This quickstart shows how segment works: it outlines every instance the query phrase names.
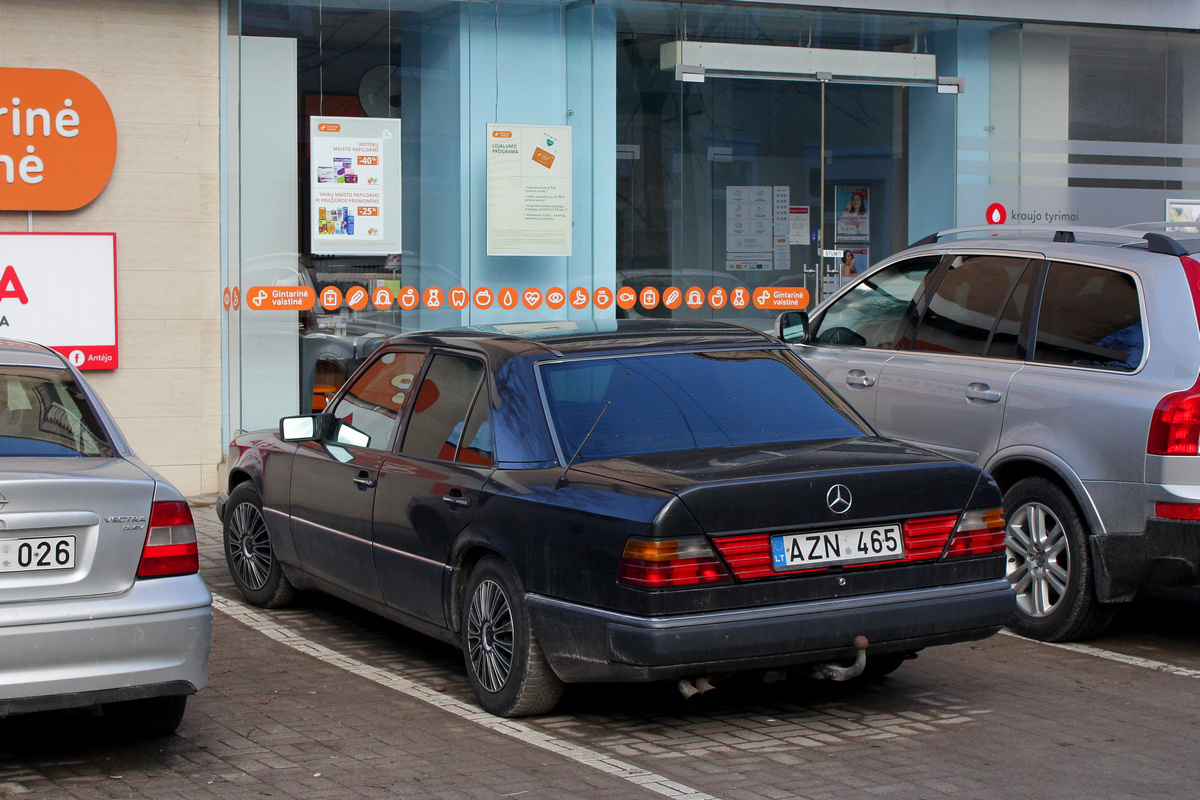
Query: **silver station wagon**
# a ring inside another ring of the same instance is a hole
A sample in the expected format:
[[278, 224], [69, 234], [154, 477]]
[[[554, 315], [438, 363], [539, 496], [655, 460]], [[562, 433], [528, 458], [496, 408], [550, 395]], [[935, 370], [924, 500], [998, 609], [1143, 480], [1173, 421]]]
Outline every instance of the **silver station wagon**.
[[1004, 491], [1008, 575], [1018, 594], [1017, 631], [1044, 640], [1074, 640], [1097, 634], [1110, 622], [1115, 604], [1132, 599], [1140, 587], [1200, 584], [1200, 266], [1197, 234], [1008, 225], [958, 229], [935, 235], [884, 261], [809, 314], [795, 312], [780, 316], [776, 331], [884, 435], [928, 447], [987, 469]]
[[211, 596], [198, 573], [197, 539], [191, 511], [179, 492], [135, 457], [109, 415], [77, 371], [58, 353], [37, 345], [0, 339], [0, 718], [14, 713], [99, 706], [116, 731], [134, 735], [163, 735], [175, 730], [183, 716], [188, 696], [205, 686], [212, 622]]

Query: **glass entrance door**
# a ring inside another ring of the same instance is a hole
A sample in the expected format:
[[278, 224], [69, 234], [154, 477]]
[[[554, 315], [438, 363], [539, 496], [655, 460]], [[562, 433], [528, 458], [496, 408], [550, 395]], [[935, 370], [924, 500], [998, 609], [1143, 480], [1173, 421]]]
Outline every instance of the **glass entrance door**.
[[[617, 98], [618, 140], [617, 285], [633, 288], [639, 302], [618, 312], [619, 316], [719, 319], [767, 329], [787, 305], [788, 290], [805, 290], [809, 309], [858, 273], [908, 244], [908, 113], [914, 97], [938, 97], [936, 88], [788, 79], [769, 74], [684, 80], [660, 64], [659, 49], [665, 36], [637, 36], [637, 23], [624, 32], [618, 20]], [[728, 12], [715, 39], [728, 41], [737, 26]], [[736, 37], [746, 43], [781, 44], [744, 30]]]

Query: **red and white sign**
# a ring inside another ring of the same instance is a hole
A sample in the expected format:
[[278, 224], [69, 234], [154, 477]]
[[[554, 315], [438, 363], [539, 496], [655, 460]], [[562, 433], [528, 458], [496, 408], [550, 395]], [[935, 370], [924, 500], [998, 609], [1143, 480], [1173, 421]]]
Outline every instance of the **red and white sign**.
[[2, 233], [0, 237], [0, 337], [31, 341], [46, 345], [63, 354], [79, 369], [114, 369], [118, 367], [116, 271], [116, 238], [114, 233]]

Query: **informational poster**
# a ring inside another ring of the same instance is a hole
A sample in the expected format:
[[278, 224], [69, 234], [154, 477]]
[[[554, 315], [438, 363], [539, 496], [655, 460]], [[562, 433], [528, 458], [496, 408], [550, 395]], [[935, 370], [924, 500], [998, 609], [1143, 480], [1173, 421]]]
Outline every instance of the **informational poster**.
[[[1166, 204], [1166, 211], [1165, 220], [1172, 222], [1200, 223], [1200, 199], [1167, 199]], [[1170, 230], [1175, 233], [1181, 230], [1187, 232], [1193, 232], [1197, 229], [1194, 225], [1182, 228]]]
[[571, 165], [571, 128], [567, 126], [539, 125], [507, 125], [488, 123], [487, 128], [487, 255], [492, 256], [570, 256], [572, 243]]
[[726, 194], [726, 271], [790, 269], [790, 246], [789, 242], [790, 216], [790, 188], [786, 186], [727, 186]]
[[823, 281], [823, 297], [828, 297], [867, 269], [869, 262], [870, 247], [860, 245], [848, 246], [825, 252], [832, 260], [827, 261]]
[[0, 238], [0, 336], [43, 344], [61, 353], [80, 370], [118, 368], [116, 270], [116, 236], [112, 233], [76, 233], [70, 234], [4, 233]]
[[387, 255], [401, 252], [400, 119], [313, 116], [310, 123], [311, 250], [315, 255]]
[[840, 185], [835, 187], [835, 209], [836, 213], [835, 236], [838, 242], [868, 241], [870, 228], [869, 203], [869, 188], [864, 186], [844, 186]]
[[811, 225], [810, 218], [810, 210], [808, 206], [789, 206], [789, 225], [788, 232], [789, 244], [796, 245], [809, 245]]

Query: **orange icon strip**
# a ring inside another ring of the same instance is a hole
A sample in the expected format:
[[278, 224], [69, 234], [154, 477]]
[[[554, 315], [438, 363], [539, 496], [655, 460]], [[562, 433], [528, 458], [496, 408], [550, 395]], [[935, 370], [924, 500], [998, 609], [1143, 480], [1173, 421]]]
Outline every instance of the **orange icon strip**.
[[[614, 304], [627, 311], [637, 307], [650, 311], [661, 305], [673, 311], [683, 306], [696, 311], [706, 305], [717, 311], [724, 308], [745, 309], [752, 304], [755, 309], [777, 311], [807, 309], [811, 298], [808, 290], [802, 287], [766, 287], [755, 289], [737, 287], [728, 292], [718, 285], [706, 290], [698, 286], [656, 288], [648, 285], [639, 291], [629, 286], [597, 288], [591, 292], [583, 287], [564, 289], [556, 286], [543, 290], [532, 286], [520, 291], [509, 285], [494, 291], [485, 285], [470, 291], [460, 285], [447, 289], [434, 285], [421, 291], [413, 286], [403, 286], [395, 293], [384, 286], [370, 292], [362, 286], [351, 286], [344, 294], [337, 286], [326, 285], [318, 292], [307, 286], [283, 286], [253, 287], [244, 295], [247, 309], [253, 311], [280, 310], [309, 310], [318, 304], [330, 312], [345, 306], [357, 311], [372, 306], [381, 312], [394, 308], [440, 310], [450, 307], [461, 311], [472, 305], [483, 311], [496, 305], [505, 310], [514, 310], [521, 306], [530, 311], [543, 307], [558, 311], [568, 304], [575, 310], [582, 310], [591, 305], [604, 311]], [[222, 298], [224, 307], [237, 309], [238, 298], [236, 287], [231, 294], [227, 288]]]

